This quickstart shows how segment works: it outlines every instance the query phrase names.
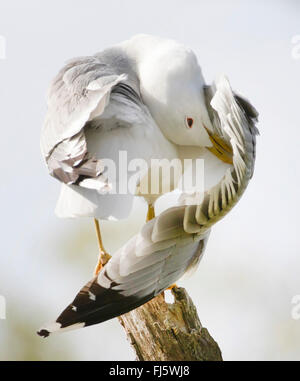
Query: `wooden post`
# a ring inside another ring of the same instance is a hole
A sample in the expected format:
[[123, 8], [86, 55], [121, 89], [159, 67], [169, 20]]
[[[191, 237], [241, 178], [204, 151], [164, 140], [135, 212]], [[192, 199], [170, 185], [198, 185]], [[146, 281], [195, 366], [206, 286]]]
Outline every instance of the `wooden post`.
[[191, 299], [185, 289], [175, 287], [171, 290], [174, 297], [174, 303], [170, 304], [165, 302], [163, 293], [142, 306], [130, 312], [119, 317], [119, 320], [126, 332], [127, 336], [136, 354], [136, 359], [140, 361], [204, 361], [222, 361], [221, 351], [218, 345], [210, 335], [207, 329], [202, 327], [195, 307]]

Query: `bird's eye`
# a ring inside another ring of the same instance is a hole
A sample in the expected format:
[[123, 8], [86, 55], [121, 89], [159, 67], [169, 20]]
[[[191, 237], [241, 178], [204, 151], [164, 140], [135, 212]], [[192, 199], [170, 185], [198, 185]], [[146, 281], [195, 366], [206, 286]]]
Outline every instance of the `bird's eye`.
[[186, 123], [188, 128], [192, 128], [194, 122], [193, 118], [187, 117], [186, 119]]

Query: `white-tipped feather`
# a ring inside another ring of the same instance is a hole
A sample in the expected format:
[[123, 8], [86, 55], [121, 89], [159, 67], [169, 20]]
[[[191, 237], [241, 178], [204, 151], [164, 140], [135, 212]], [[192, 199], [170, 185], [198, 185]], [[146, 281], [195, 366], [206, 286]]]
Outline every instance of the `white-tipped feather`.
[[45, 324], [38, 332], [39, 335], [46, 337], [52, 334], [66, 332], [82, 328], [85, 326], [85, 323], [76, 323], [67, 327], [61, 328], [61, 324], [57, 322], [51, 322], [53, 323]]

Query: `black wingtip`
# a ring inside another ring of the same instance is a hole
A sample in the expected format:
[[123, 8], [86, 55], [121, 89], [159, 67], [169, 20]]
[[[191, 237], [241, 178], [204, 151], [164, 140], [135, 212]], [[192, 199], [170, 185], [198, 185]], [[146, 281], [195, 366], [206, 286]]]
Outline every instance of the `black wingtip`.
[[44, 329], [43, 329], [39, 331], [38, 330], [37, 334], [42, 337], [45, 338], [47, 338], [50, 334], [50, 332], [48, 330]]
[[[60, 314], [56, 321], [62, 329], [80, 324], [81, 327], [85, 327], [103, 322], [121, 315], [134, 309], [147, 302], [154, 297], [154, 292], [145, 296], [138, 293], [131, 295], [123, 295], [122, 290], [116, 290], [112, 288], [103, 287], [98, 283], [98, 279], [94, 278], [84, 286], [76, 296], [72, 303]], [[114, 287], [114, 281], [110, 284]]]

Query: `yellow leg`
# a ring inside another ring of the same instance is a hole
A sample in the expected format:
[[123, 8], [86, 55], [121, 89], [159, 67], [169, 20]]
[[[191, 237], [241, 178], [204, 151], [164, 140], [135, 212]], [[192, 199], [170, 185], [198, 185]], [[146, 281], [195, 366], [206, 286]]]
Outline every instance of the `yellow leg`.
[[175, 284], [173, 284], [167, 288], [167, 290], [171, 290], [175, 287], [178, 287], [177, 284], [173, 283]]
[[155, 216], [155, 212], [153, 204], [148, 204], [148, 210], [146, 218], [146, 222], [147, 222], [154, 218]]
[[95, 226], [96, 230], [97, 237], [99, 248], [99, 256], [97, 264], [94, 271], [94, 276], [97, 276], [103, 267], [108, 261], [111, 257], [106, 251], [104, 248], [101, 235], [99, 221], [96, 219], [94, 219]]

